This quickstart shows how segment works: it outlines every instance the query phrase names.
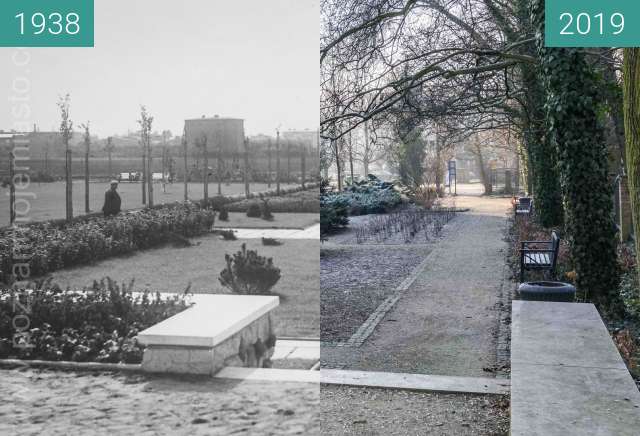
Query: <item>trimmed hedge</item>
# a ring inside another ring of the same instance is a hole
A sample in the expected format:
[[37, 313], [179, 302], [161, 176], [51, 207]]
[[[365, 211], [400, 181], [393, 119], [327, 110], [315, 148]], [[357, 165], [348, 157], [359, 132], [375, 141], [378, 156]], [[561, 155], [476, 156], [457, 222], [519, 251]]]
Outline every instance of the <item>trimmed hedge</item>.
[[[12, 270], [18, 279], [41, 276], [47, 273], [64, 268], [76, 266], [173, 242], [176, 236], [192, 237], [208, 233], [215, 222], [215, 212], [210, 209], [203, 209], [198, 204], [186, 203], [178, 207], [165, 207], [128, 212], [109, 218], [102, 217], [89, 219], [83, 222], [74, 222], [62, 227], [47, 222], [0, 231], [0, 254], [1, 270], [0, 281], [8, 284]], [[27, 264], [22, 270], [13, 271], [14, 265], [20, 262]], [[13, 261], [23, 255], [27, 260]]]
[[[216, 210], [243, 203], [244, 196], [216, 196], [205, 201], [157, 205], [152, 208], [127, 211], [114, 217], [106, 218], [101, 214], [94, 214], [76, 217], [72, 221], [56, 220], [33, 223], [15, 228], [7, 227], [0, 229], [0, 283], [8, 283], [12, 281], [14, 263], [23, 262], [29, 266], [15, 271], [17, 279], [40, 276], [63, 268], [81, 265], [96, 261], [174, 242], [177, 236], [188, 237], [198, 236], [209, 232], [214, 223]], [[307, 188], [298, 187], [281, 190], [281, 195], [292, 195], [312, 189], [317, 184], [308, 184]], [[280, 212], [278, 200], [274, 198], [270, 204], [272, 212]], [[260, 194], [260, 198], [273, 198], [278, 194], [274, 190]], [[22, 253], [29, 260], [23, 261], [15, 261]], [[259, 197], [252, 194], [250, 198]], [[316, 201], [316, 213], [318, 208]]]

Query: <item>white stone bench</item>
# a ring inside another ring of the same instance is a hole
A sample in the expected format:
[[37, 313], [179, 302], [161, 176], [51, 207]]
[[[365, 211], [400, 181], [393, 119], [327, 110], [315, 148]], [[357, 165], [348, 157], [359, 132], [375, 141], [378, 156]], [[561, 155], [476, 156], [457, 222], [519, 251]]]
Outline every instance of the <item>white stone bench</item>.
[[272, 356], [275, 343], [275, 334], [270, 312], [278, 306], [279, 298], [275, 296], [255, 296], [199, 294], [193, 296], [194, 305], [182, 312], [139, 333], [137, 337], [138, 341], [146, 346], [141, 367], [146, 371], [152, 372], [206, 374], [213, 375], [226, 366], [260, 367]]
[[591, 304], [523, 301], [513, 301], [511, 351], [511, 435], [543, 436], [602, 435], [623, 436], [640, 434], [640, 394], [595, 307]]

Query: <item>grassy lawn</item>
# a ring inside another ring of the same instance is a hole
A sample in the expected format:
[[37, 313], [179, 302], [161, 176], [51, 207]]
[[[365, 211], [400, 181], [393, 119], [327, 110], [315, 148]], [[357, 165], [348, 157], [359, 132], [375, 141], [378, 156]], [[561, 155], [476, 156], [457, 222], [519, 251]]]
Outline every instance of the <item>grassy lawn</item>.
[[[30, 210], [28, 216], [33, 221], [65, 218], [65, 185], [62, 181], [52, 183], [32, 183], [27, 190], [33, 198], [29, 197]], [[136, 182], [123, 182], [117, 187], [121, 197], [123, 210], [142, 208], [141, 200], [141, 184]], [[156, 204], [169, 203], [183, 200], [184, 187], [182, 183], [167, 184], [164, 192], [160, 183], [154, 183], [154, 200]], [[91, 182], [90, 187], [90, 209], [94, 212], [99, 212], [103, 206], [105, 190], [109, 187], [107, 182]], [[80, 180], [73, 180], [73, 198], [74, 216], [84, 215], [84, 182]], [[9, 188], [0, 188], [0, 226], [9, 225]], [[199, 200], [203, 198], [203, 183], [188, 183], [188, 197], [192, 200]], [[222, 195], [244, 194], [244, 184], [240, 183], [222, 184]], [[251, 183], [251, 192], [263, 192], [269, 189], [266, 184]], [[209, 197], [217, 196], [217, 183], [209, 183]], [[296, 185], [283, 184], [282, 188], [288, 188]], [[271, 189], [276, 189], [274, 185]]]
[[93, 281], [108, 276], [120, 282], [128, 282], [134, 278], [136, 282], [136, 288], [141, 289], [147, 288], [161, 292], [180, 292], [185, 290], [190, 282], [192, 293], [228, 293], [219, 283], [218, 276], [225, 266], [224, 253], [232, 254], [241, 249], [241, 244], [246, 241], [248, 249], [256, 249], [261, 256], [273, 257], [275, 266], [280, 267], [282, 277], [273, 289], [281, 298], [280, 306], [275, 312], [277, 335], [282, 336], [305, 337], [319, 337], [319, 240], [284, 240], [281, 246], [262, 246], [260, 240], [246, 240], [224, 241], [213, 235], [192, 239], [196, 245], [185, 248], [167, 247], [140, 252], [130, 256], [106, 260], [94, 265], [58, 271], [52, 274], [55, 283], [63, 287], [82, 287], [91, 285]]
[[223, 221], [216, 219], [215, 228], [252, 228], [305, 229], [319, 222], [319, 214], [315, 213], [274, 213], [274, 219], [270, 221], [263, 220], [259, 218], [251, 218], [246, 216], [246, 213], [236, 212], [229, 212], [229, 221]]

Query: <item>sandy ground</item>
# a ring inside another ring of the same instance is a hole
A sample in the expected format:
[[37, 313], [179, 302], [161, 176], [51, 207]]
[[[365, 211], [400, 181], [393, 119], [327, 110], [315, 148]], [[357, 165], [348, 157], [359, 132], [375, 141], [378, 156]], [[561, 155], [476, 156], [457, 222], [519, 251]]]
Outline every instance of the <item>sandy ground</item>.
[[494, 396], [441, 394], [377, 389], [330, 386], [322, 386], [321, 391], [322, 417], [321, 428], [323, 435], [396, 436], [440, 435], [444, 436], [461, 435], [495, 436], [508, 434], [509, 426], [508, 400]]
[[472, 209], [461, 214], [445, 227], [444, 236], [435, 246], [429, 256], [430, 262], [395, 306], [387, 314], [367, 341], [360, 348], [324, 346], [322, 350], [322, 366], [351, 369], [482, 377], [490, 376], [485, 369], [496, 365], [496, 338], [498, 323], [497, 305], [503, 276], [505, 243], [503, 242], [509, 199], [472, 196], [456, 196], [456, 206]]
[[18, 370], [0, 370], [0, 435], [231, 435], [235, 434], [254, 435], [319, 435], [319, 386], [312, 384], [240, 382], [197, 378], [185, 379], [118, 374], [61, 372], [22, 369]]

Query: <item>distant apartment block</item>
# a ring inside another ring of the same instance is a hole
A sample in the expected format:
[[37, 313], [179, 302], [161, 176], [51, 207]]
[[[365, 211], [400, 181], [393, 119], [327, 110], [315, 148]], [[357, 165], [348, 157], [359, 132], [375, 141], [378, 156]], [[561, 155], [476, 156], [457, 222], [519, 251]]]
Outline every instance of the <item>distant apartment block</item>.
[[244, 128], [244, 119], [230, 118], [216, 116], [208, 118], [206, 117], [185, 120], [185, 127], [186, 139], [189, 147], [195, 146], [206, 137], [208, 150], [217, 150], [219, 146], [223, 151], [230, 152], [240, 152], [243, 150], [245, 137]]

